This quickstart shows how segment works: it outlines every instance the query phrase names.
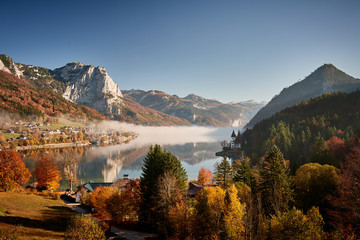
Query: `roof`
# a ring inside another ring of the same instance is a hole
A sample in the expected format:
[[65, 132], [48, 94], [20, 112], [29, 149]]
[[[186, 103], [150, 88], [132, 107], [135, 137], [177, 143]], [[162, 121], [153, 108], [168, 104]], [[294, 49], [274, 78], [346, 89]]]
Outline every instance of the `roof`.
[[193, 196], [193, 197], [197, 195], [203, 188], [203, 186], [202, 185], [190, 182], [189, 184], [189, 188], [186, 193], [187, 196]]
[[103, 187], [110, 186], [113, 184], [112, 182], [108, 183], [96, 183], [88, 182], [90, 183], [86, 183], [82, 185], [83, 187], [87, 189], [91, 192], [92, 192], [97, 188], [101, 186]]
[[236, 138], [236, 133], [235, 135], [234, 129], [231, 136], [232, 138]]

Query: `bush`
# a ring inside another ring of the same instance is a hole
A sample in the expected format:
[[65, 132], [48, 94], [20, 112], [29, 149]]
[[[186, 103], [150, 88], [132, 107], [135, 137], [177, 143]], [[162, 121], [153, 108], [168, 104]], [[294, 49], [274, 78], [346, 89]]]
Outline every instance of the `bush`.
[[68, 227], [65, 233], [65, 239], [87, 240], [105, 240], [105, 234], [100, 225], [93, 220], [92, 218], [84, 216], [85, 215], [75, 215], [70, 219]]

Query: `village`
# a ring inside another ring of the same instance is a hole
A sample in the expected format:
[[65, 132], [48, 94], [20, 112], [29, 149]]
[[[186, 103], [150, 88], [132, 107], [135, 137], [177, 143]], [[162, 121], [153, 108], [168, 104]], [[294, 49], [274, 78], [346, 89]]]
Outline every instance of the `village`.
[[92, 145], [98, 145], [105, 146], [126, 143], [136, 138], [136, 134], [132, 132], [128, 132], [120, 131], [108, 128], [104, 129], [99, 127], [93, 123], [86, 124], [76, 123], [67, 120], [48, 118], [49, 121], [24, 121], [20, 120], [16, 121], [6, 121], [0, 124], [0, 149], [14, 149], [19, 151], [22, 150], [40, 148], [57, 148]]

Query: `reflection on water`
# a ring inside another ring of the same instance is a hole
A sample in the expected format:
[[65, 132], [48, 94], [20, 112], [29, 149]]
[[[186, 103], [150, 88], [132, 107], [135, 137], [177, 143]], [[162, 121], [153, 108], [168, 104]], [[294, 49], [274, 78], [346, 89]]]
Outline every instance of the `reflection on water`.
[[[60, 167], [63, 160], [69, 157], [79, 159], [78, 179], [82, 183], [90, 181], [103, 182], [112, 182], [126, 174], [131, 178], [137, 178], [141, 176], [143, 161], [151, 145], [159, 144], [178, 158], [182, 163], [188, 174], [189, 179], [196, 179], [201, 167], [209, 168], [213, 172], [214, 165], [220, 158], [215, 158], [215, 152], [220, 151], [221, 149], [219, 142], [225, 139], [228, 139], [232, 129], [222, 128], [190, 127], [138, 127], [135, 131], [139, 134], [138, 138], [126, 144], [104, 147], [99, 147], [47, 150], [58, 160]], [[32, 159], [33, 152], [24, 152], [28, 159]], [[34, 161], [27, 160], [27, 166], [34, 168]]]
[[121, 177], [125, 174], [129, 174], [129, 178], [137, 178], [141, 176], [143, 161], [149, 149], [150, 145], [159, 144], [178, 158], [182, 163], [188, 174], [189, 179], [196, 179], [201, 167], [209, 168], [212, 172], [215, 162], [221, 159], [215, 157], [215, 152], [220, 151], [221, 149], [219, 142], [229, 138], [229, 133], [233, 130], [225, 128], [187, 127], [141, 127], [141, 130], [137, 129], [139, 133], [139, 137], [127, 144], [105, 147], [92, 147], [85, 152], [82, 158], [79, 168], [79, 178], [84, 182], [89, 180], [111, 182]]

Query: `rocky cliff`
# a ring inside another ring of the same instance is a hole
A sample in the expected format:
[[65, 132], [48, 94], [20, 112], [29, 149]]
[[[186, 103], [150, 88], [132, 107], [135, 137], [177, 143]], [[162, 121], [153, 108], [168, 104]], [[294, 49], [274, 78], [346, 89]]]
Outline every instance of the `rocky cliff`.
[[63, 67], [55, 69], [51, 72], [52, 76], [57, 80], [66, 84], [66, 88], [62, 94], [64, 98], [90, 107], [102, 113], [112, 119], [117, 119], [121, 112], [122, 98], [123, 96], [118, 86], [107, 73], [105, 68], [101, 67], [95, 67], [91, 65], [87, 65], [77, 62], [75, 63], [70, 63]]
[[18, 63], [16, 63], [9, 57], [5, 55], [0, 55], [0, 70], [10, 73], [20, 78], [28, 80], [34, 86], [41, 89], [48, 89], [56, 92], [60, 94], [66, 99], [76, 103], [85, 105], [98, 111], [111, 119], [120, 119], [122, 104], [122, 98], [123, 96], [118, 86], [107, 73], [105, 68], [101, 67], [95, 67], [91, 65], [85, 65], [79, 62], [67, 64], [63, 67], [52, 70], [46, 68]]

